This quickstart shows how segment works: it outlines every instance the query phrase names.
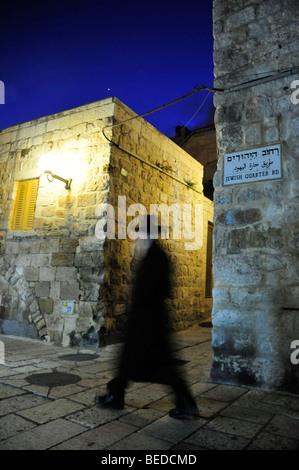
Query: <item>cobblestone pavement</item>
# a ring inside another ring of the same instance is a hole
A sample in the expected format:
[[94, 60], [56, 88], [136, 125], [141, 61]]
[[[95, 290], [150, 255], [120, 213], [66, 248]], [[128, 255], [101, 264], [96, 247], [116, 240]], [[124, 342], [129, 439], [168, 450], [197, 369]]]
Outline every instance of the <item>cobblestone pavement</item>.
[[0, 449], [7, 450], [113, 450], [182, 451], [213, 450], [250, 450], [254, 449], [273, 450], [299, 450], [299, 395], [281, 392], [260, 390], [214, 383], [210, 383], [209, 374], [212, 357], [211, 338], [211, 328], [198, 326], [176, 334], [176, 356], [179, 360], [196, 399], [201, 415], [200, 419], [176, 420], [167, 415], [173, 404], [172, 390], [162, 384], [144, 383], [132, 383], [126, 394], [126, 405], [124, 410], [104, 410], [94, 404], [95, 395], [106, 391], [106, 383], [114, 374], [120, 345], [112, 345], [94, 350], [80, 350], [73, 348], [63, 348], [43, 342], [26, 338], [0, 335], [5, 348], [5, 364], [0, 365]]

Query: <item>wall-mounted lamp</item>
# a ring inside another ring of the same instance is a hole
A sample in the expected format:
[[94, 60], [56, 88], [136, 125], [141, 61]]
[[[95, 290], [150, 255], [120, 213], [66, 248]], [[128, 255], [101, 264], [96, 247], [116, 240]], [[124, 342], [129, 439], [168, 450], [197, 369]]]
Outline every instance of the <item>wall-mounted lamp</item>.
[[56, 154], [48, 153], [43, 155], [40, 161], [40, 167], [44, 172], [47, 176], [48, 181], [52, 183], [55, 178], [65, 183], [65, 189], [70, 189], [71, 185], [72, 179], [65, 179], [55, 173], [60, 172], [65, 172], [65, 167], [64, 162], [60, 160]]
[[52, 173], [51, 171], [47, 170], [45, 170], [44, 173], [47, 174], [47, 178], [49, 182], [53, 182], [53, 180], [54, 178], [59, 180], [65, 183], [65, 189], [70, 189], [71, 185], [72, 179], [65, 179], [57, 175]]

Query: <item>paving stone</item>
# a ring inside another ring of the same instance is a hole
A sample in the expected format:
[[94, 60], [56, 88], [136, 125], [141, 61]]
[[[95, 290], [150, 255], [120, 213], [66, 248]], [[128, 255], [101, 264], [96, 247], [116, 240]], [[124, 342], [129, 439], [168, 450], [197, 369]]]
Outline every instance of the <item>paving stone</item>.
[[124, 410], [117, 410], [101, 408], [96, 405], [78, 412], [68, 415], [66, 419], [92, 429], [98, 426], [117, 419], [126, 414], [131, 412], [133, 410], [126, 406]]
[[174, 408], [175, 404], [175, 398], [174, 394], [171, 394], [164, 397], [160, 400], [158, 400], [152, 403], [150, 403], [146, 406], [149, 408], [161, 411], [164, 414], [168, 413], [170, 409]]
[[14, 414], [10, 414], [0, 418], [0, 441], [6, 439], [19, 433], [35, 427], [37, 425]]
[[280, 392], [273, 392], [268, 394], [267, 394], [263, 400], [263, 403], [267, 403], [280, 406], [284, 406], [285, 408], [290, 409], [295, 411], [299, 411], [299, 398], [297, 395], [296, 397]]
[[181, 443], [171, 448], [171, 450], [175, 450], [180, 451], [189, 450], [190, 452], [189, 451], [190, 455], [192, 450], [194, 452], [197, 450], [207, 450], [202, 447], [191, 444], [187, 444], [186, 442], [179, 442]]
[[[35, 340], [11, 337], [5, 337], [6, 357], [10, 365], [0, 366], [0, 448], [7, 449], [91, 449], [128, 450], [135, 449], [191, 451], [212, 449], [297, 449], [298, 441], [299, 395], [238, 387], [210, 382], [208, 377], [212, 354], [210, 335], [207, 340], [188, 331], [179, 333], [181, 350], [176, 353], [178, 358], [191, 361], [180, 369], [189, 374], [189, 381], [202, 418], [198, 420], [175, 420], [168, 417], [169, 409], [174, 407], [175, 399], [172, 389], [161, 384], [132, 382], [127, 390], [125, 410], [112, 410], [100, 408], [94, 404], [94, 395], [106, 392], [107, 381], [115, 375], [119, 345], [107, 346], [99, 350], [100, 358], [87, 362], [62, 361], [61, 355], [78, 353], [77, 348], [61, 348]], [[79, 375], [82, 379], [77, 383], [52, 388], [30, 384], [25, 380], [28, 375], [28, 367], [34, 367], [35, 372], [52, 372], [52, 368], [45, 370], [43, 368], [58, 364], [55, 371]]]
[[0, 379], [11, 376], [16, 376], [18, 373], [19, 372], [15, 369], [9, 369], [9, 368], [4, 366], [0, 366]]
[[36, 372], [40, 372], [40, 368], [39, 370], [38, 367], [34, 365], [28, 365], [24, 366], [18, 367], [12, 369], [13, 372], [17, 374], [26, 373]]
[[55, 401], [48, 402], [31, 409], [27, 409], [22, 411], [19, 411], [18, 414], [37, 423], [42, 424], [46, 423], [48, 421], [56, 419], [60, 417], [66, 416], [84, 407], [84, 405], [63, 398]]
[[224, 385], [220, 385], [202, 394], [203, 397], [205, 397], [216, 400], [228, 402], [226, 401], [232, 401], [236, 399], [242, 395], [246, 393], [247, 390], [243, 388]]
[[216, 431], [235, 435], [249, 439], [254, 437], [261, 428], [262, 424], [247, 422], [249, 421], [240, 420], [219, 416], [207, 424], [207, 429], [212, 429]]
[[260, 434], [259, 434], [257, 438], [248, 446], [248, 450], [299, 450], [299, 444], [298, 440], [289, 439], [284, 437], [275, 435], [265, 432]]
[[21, 390], [11, 386], [10, 385], [0, 384], [0, 400], [1, 400], [5, 398], [11, 397], [24, 394], [25, 392]]
[[56, 420], [18, 434], [15, 436], [0, 442], [0, 449], [5, 450], [46, 450], [68, 439], [85, 431], [83, 427], [73, 423], [60, 419]]
[[299, 420], [287, 416], [280, 415], [274, 416], [270, 423], [264, 428], [264, 431], [274, 434], [286, 437], [299, 440]]
[[190, 434], [195, 431], [206, 423], [206, 421], [199, 419], [183, 419], [179, 420], [171, 418], [167, 415], [159, 419], [145, 427], [140, 430], [140, 432], [175, 444], [185, 439]]
[[101, 450], [106, 449], [114, 443], [135, 432], [137, 428], [117, 421], [113, 421], [108, 423], [89, 431], [87, 431], [80, 435], [64, 442], [57, 446], [53, 447], [52, 451], [53, 450]]
[[200, 397], [195, 399], [199, 410], [200, 416], [204, 418], [210, 418], [217, 414], [218, 413], [228, 405], [224, 402], [217, 401], [202, 397]]
[[215, 384], [209, 384], [201, 382], [198, 382], [191, 385], [190, 390], [194, 397], [196, 397], [215, 387]]
[[149, 451], [154, 450], [167, 450], [171, 448], [172, 444], [169, 442], [163, 441], [154, 437], [150, 436], [140, 433], [134, 433], [119, 441], [110, 447], [107, 448], [107, 450], [145, 450]]
[[73, 401], [78, 401], [82, 403], [87, 404], [87, 400], [83, 401], [77, 400], [74, 398], [78, 395], [85, 392], [86, 393], [89, 391], [84, 387], [83, 387], [78, 384], [70, 384], [72, 385], [54, 387], [49, 390], [48, 397], [51, 398], [56, 399], [71, 396]]
[[35, 359], [30, 358], [26, 359], [17, 361], [13, 360], [8, 360], [6, 361], [6, 365], [12, 368], [17, 367], [29, 365], [34, 364], [39, 364], [41, 361], [41, 359]]
[[198, 431], [184, 441], [188, 444], [199, 446], [205, 449], [214, 450], [241, 450], [245, 448], [251, 441], [242, 437], [230, 435], [210, 430], [206, 427]]
[[251, 407], [255, 405], [261, 401], [261, 400], [267, 396], [267, 392], [260, 390], [249, 390], [243, 395], [239, 398], [238, 399], [236, 403], [240, 406], [249, 407]]
[[40, 406], [43, 404], [48, 404], [49, 402], [47, 399], [37, 396], [28, 394], [17, 396], [5, 399], [1, 401], [0, 416], [3, 416], [8, 414], [17, 412], [28, 409], [29, 411], [33, 411], [35, 407]]
[[263, 424], [267, 423], [274, 415], [269, 411], [260, 406], [249, 408], [236, 405], [238, 404], [233, 404], [228, 407], [221, 411], [220, 410], [220, 415], [241, 420], [249, 421], [251, 422]]
[[28, 384], [26, 380], [25, 379], [27, 376], [27, 374], [17, 374], [19, 375], [14, 375], [7, 377], [0, 377], [1, 384], [2, 383], [6, 385], [10, 385], [15, 388], [16, 387], [20, 388]]
[[[85, 405], [94, 405], [95, 401], [95, 396], [99, 393], [99, 389], [98, 387], [89, 389], [88, 390], [84, 390], [80, 387], [77, 386], [77, 393], [75, 393], [75, 389], [73, 389], [73, 393], [71, 396], [71, 400]], [[51, 396], [55, 396], [56, 394], [55, 389], [51, 391]], [[61, 393], [63, 393], [63, 388], [65, 388], [66, 387], [61, 387], [57, 394]]]
[[61, 364], [57, 361], [47, 361], [43, 360], [37, 364], [36, 365], [37, 368], [42, 369], [52, 369], [56, 368]]
[[184, 451], [189, 450], [187, 451], [207, 450], [202, 447], [195, 445], [185, 443], [187, 442], [183, 442], [171, 448], [173, 450], [180, 451]]
[[[26, 380], [25, 383], [22, 387], [22, 388], [24, 391], [33, 393], [33, 394], [48, 398], [49, 391], [50, 389], [51, 388], [42, 386], [34, 385], [30, 385]], [[27, 374], [26, 375], [27, 377]]]
[[92, 388], [96, 387], [100, 387], [106, 384], [107, 383], [107, 379], [105, 378], [83, 378], [79, 383], [78, 381], [78, 385], [85, 387], [89, 387]]
[[151, 387], [147, 388], [148, 387], [144, 387], [131, 391], [130, 391], [126, 394], [125, 401], [127, 405], [131, 406], [142, 407], [154, 401], [158, 400], [162, 397], [166, 395], [166, 392], [162, 390], [155, 389]]
[[125, 422], [128, 424], [134, 425], [135, 426], [141, 428], [147, 425], [163, 416], [164, 412], [159, 410], [153, 409], [139, 409], [131, 413], [127, 414], [121, 418], [120, 417], [120, 421]]

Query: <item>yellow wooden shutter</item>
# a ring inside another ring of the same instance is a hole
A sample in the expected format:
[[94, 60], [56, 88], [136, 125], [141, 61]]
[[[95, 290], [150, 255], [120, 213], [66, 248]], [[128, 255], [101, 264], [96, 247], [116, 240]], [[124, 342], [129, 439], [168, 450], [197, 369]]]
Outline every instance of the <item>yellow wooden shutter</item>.
[[16, 200], [14, 213], [12, 226], [12, 230], [31, 230], [33, 226], [37, 193], [38, 189], [39, 179], [36, 179], [20, 182], [19, 181]]

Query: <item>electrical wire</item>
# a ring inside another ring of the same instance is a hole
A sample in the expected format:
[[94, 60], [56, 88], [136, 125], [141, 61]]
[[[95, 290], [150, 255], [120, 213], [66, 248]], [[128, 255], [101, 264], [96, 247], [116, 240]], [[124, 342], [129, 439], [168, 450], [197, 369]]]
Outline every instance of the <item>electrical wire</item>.
[[[297, 74], [299, 71], [299, 67], [295, 65], [295, 67], [283, 70], [275, 71], [269, 75], [238, 84], [225, 88], [220, 88], [210, 87], [200, 84], [198, 84], [195, 86], [193, 91], [159, 107], [144, 113], [136, 115], [123, 121], [109, 125], [105, 126], [102, 131], [102, 132], [107, 139], [104, 131], [108, 128], [113, 128], [121, 125], [138, 118], [143, 117], [163, 109], [187, 98], [200, 91], [225, 92], [229, 92], [234, 91], [238, 89], [252, 86], [286, 76]], [[196, 115], [200, 108], [191, 119]], [[224, 76], [217, 78], [217, 80], [223, 77]], [[204, 104], [202, 103], [200, 107]]]
[[146, 116], [150, 114], [163, 109], [174, 104], [187, 98], [200, 91], [207, 91], [205, 90], [214, 91], [223, 91], [223, 89], [217, 88], [208, 87], [204, 85], [199, 84], [195, 86], [193, 91], [183, 96], [163, 105], [159, 107], [144, 113], [137, 115], [115, 124], [105, 126], [104, 129], [109, 128], [107, 127], [113, 128], [121, 125], [137, 118]]
[[197, 84], [192, 92], [152, 110], [132, 117], [120, 122], [105, 126], [102, 130], [102, 132], [107, 141], [129, 155], [152, 167], [183, 184], [189, 188], [201, 194], [203, 194], [187, 183], [174, 176], [157, 166], [143, 159], [137, 155], [123, 148], [118, 144], [114, 142], [105, 134], [105, 130], [109, 128], [112, 129], [116, 127], [138, 118], [143, 117], [163, 109], [187, 98], [200, 91], [209, 91], [208, 95], [206, 96], [196, 112], [184, 127], [186, 127], [200, 110], [207, 98], [210, 92], [231, 92], [239, 89], [257, 85], [263, 83], [298, 73], [299, 71], [299, 66], [282, 71], [277, 71], [265, 77], [258, 78], [236, 85], [225, 88], [220, 88], [208, 87], [201, 84]]
[[[197, 110], [194, 114], [185, 125], [180, 128], [180, 130], [181, 130], [187, 127], [189, 124], [194, 118], [198, 113], [207, 99], [211, 92], [211, 90], [209, 90], [209, 93], [208, 93], [203, 101]], [[179, 144], [181, 148], [182, 148], [186, 141], [188, 140], [189, 136], [188, 134], [181, 144]]]
[[183, 128], [187, 127], [194, 118], [198, 113], [201, 109], [205, 102], [209, 96], [211, 92], [211, 90], [209, 90], [209, 92], [204, 99], [197, 110], [194, 114], [184, 126], [181, 127]]

